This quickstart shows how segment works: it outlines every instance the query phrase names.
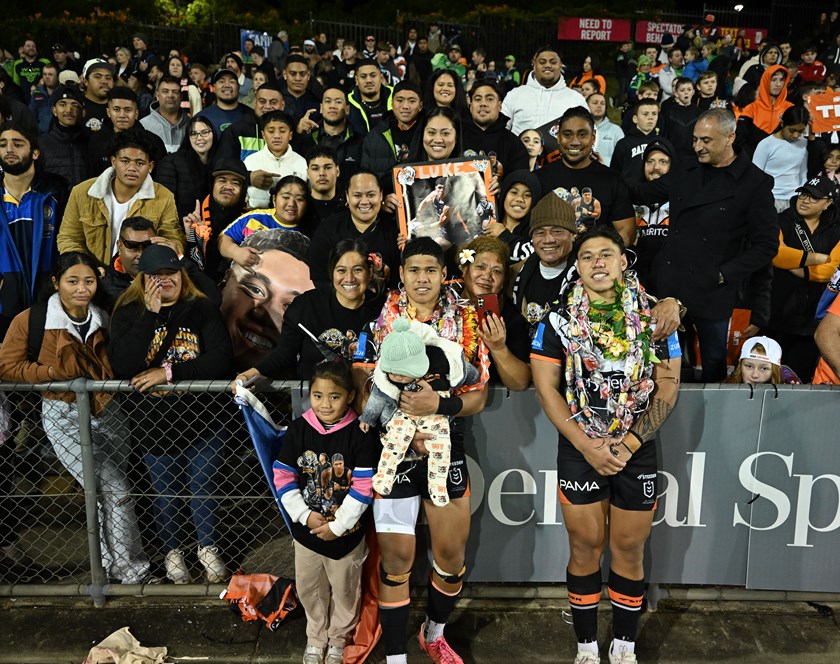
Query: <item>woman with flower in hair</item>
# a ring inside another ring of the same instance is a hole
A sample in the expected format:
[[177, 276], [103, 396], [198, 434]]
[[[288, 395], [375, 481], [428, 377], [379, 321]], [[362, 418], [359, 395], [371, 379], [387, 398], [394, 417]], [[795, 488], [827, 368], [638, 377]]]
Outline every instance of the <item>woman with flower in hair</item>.
[[[463, 277], [463, 295], [479, 312], [479, 335], [489, 351], [490, 359], [490, 380], [494, 383], [503, 383], [509, 390], [520, 391], [527, 389], [531, 382], [531, 373], [528, 361], [531, 345], [528, 324], [519, 310], [506, 296], [506, 285], [510, 252], [507, 244], [497, 237], [479, 237], [466, 244], [458, 255], [459, 264]], [[498, 298], [499, 314], [483, 311], [477, 304], [480, 297], [493, 294]]]
[[567, 571], [568, 594], [578, 645], [576, 664], [600, 663], [597, 636], [597, 609], [602, 592], [601, 563], [607, 539], [610, 543], [611, 563], [608, 583], [613, 609], [613, 638], [609, 661], [614, 664], [636, 664], [634, 649], [644, 590], [644, 548], [650, 532], [657, 495], [657, 452], [654, 437], [675, 406], [678, 392], [680, 360], [679, 344], [669, 342], [663, 350], [652, 341], [653, 325], [648, 297], [633, 272], [629, 272], [623, 239], [611, 227], [603, 226], [589, 230], [578, 238], [573, 252], [579, 277], [537, 327], [531, 354], [533, 378], [542, 407], [559, 433], [558, 462], [559, 494], [569, 538], [570, 556]]
[[482, 412], [486, 401], [489, 364], [487, 348], [480, 337], [476, 311], [443, 285], [447, 275], [442, 248], [432, 238], [420, 237], [408, 241], [403, 252], [400, 278], [404, 286], [390, 293], [374, 328], [375, 339], [379, 344], [392, 332], [395, 321], [404, 318], [428, 325], [438, 336], [461, 345], [465, 359], [479, 371], [479, 381], [461, 387], [448, 396], [440, 396], [425, 379], [418, 382], [419, 390], [401, 392], [399, 410], [415, 418], [437, 414], [451, 417], [450, 436], [451, 450], [446, 487], [449, 503], [439, 507], [431, 501], [427, 479], [428, 455], [424, 442], [430, 436], [420, 433], [415, 435], [409, 451], [395, 470], [400, 479], [388, 495], [374, 501], [374, 519], [382, 555], [379, 612], [385, 653], [390, 663], [407, 664], [407, 633], [409, 617], [409, 579], [416, 551], [416, 525], [422, 503], [428, 524], [433, 561], [429, 586], [426, 619], [419, 635], [420, 648], [435, 661], [462, 662], [443, 637], [444, 627], [457, 601], [465, 574], [465, 546], [469, 534], [470, 512], [464, 434], [464, 417]]

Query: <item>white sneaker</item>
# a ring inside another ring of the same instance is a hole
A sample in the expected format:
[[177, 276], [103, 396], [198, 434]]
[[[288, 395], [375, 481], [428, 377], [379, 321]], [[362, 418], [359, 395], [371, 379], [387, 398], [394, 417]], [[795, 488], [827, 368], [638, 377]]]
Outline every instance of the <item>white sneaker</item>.
[[166, 554], [165, 559], [166, 577], [176, 584], [186, 584], [192, 581], [188, 568], [184, 559], [183, 551], [177, 549], [173, 549]]
[[344, 648], [336, 646], [330, 645], [328, 649], [326, 657], [325, 664], [342, 664], [343, 660]]
[[111, 571], [111, 576], [116, 579], [119, 579], [122, 584], [136, 584], [159, 583], [160, 580], [150, 574], [150, 563], [145, 560], [136, 560], [122, 566], [115, 566]]
[[609, 657], [610, 664], [637, 664], [637, 659], [635, 653], [627, 652], [623, 647], [617, 656], [612, 654], [613, 648], [613, 642], [610, 642]]
[[323, 664], [325, 648], [320, 647], [309, 644], [306, 647], [303, 657], [303, 664]]
[[228, 572], [224, 562], [220, 556], [218, 547], [214, 546], [203, 547], [198, 546], [198, 559], [204, 568], [208, 583], [222, 583], [226, 581], [228, 577]]
[[574, 661], [574, 664], [600, 664], [600, 657], [597, 655], [588, 651], [579, 651]]

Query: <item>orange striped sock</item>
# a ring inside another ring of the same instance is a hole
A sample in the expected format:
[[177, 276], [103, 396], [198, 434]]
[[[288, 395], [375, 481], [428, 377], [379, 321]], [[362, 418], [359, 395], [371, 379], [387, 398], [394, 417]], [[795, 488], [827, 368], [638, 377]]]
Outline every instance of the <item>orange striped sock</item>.
[[610, 569], [608, 585], [610, 598], [613, 609], [613, 629], [615, 638], [625, 641], [635, 642], [641, 609], [644, 597], [644, 579], [638, 580], [627, 579]]
[[576, 635], [578, 643], [589, 643], [597, 640], [597, 610], [601, 595], [602, 583], [600, 571], [584, 576], [572, 575], [567, 569], [567, 591]]

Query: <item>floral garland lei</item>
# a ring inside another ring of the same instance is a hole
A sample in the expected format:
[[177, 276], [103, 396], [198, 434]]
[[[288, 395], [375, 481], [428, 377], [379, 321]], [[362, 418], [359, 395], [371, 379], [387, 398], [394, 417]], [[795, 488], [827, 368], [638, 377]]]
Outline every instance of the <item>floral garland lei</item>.
[[[469, 301], [461, 299], [452, 289], [443, 288], [437, 305], [430, 319], [426, 322], [434, 327], [440, 337], [459, 343], [464, 342], [465, 352], [468, 356], [468, 360], [475, 355], [478, 339], [477, 335], [472, 335], [472, 325], [465, 325], [465, 318], [474, 313], [469, 306]], [[409, 303], [405, 290], [401, 289], [389, 294], [377, 325], [382, 337], [391, 331], [391, 325], [396, 318], [405, 317], [412, 320], [416, 319], [416, 308]], [[464, 333], [474, 337], [470, 339], [463, 339]]]
[[[647, 297], [634, 272], [625, 272], [624, 283], [616, 282], [616, 299], [610, 304], [600, 301], [591, 302], [580, 278], [573, 286], [567, 300], [568, 330], [569, 346], [565, 364], [566, 400], [574, 419], [587, 435], [594, 438], [615, 437], [627, 432], [632, 426], [636, 413], [643, 410], [655, 385], [651, 377], [654, 363], [659, 362], [651, 348], [650, 310], [647, 301]], [[599, 370], [605, 361], [617, 361], [624, 360], [623, 379], [617, 393]], [[605, 400], [608, 415], [605, 419], [589, 408], [589, 395], [584, 384], [587, 379], [597, 386], [600, 396]], [[589, 372], [588, 378], [584, 374], [584, 369]]]

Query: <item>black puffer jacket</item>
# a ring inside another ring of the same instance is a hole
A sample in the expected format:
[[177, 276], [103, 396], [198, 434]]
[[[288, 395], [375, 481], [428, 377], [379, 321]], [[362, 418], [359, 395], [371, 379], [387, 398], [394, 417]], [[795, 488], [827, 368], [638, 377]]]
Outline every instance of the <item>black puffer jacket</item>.
[[88, 178], [88, 140], [82, 126], [74, 127], [63, 127], [54, 118], [48, 132], [39, 138], [39, 144], [43, 169], [46, 173], [53, 173], [60, 176], [66, 180], [71, 188]]
[[212, 168], [215, 152], [215, 146], [211, 149], [207, 164], [202, 163], [190, 143], [189, 132], [193, 129], [191, 123], [179, 148], [176, 152], [165, 156], [157, 166], [153, 178], [158, 183], [170, 190], [174, 194], [179, 219], [196, 209], [196, 200], [203, 201], [211, 191], [212, 185]]

